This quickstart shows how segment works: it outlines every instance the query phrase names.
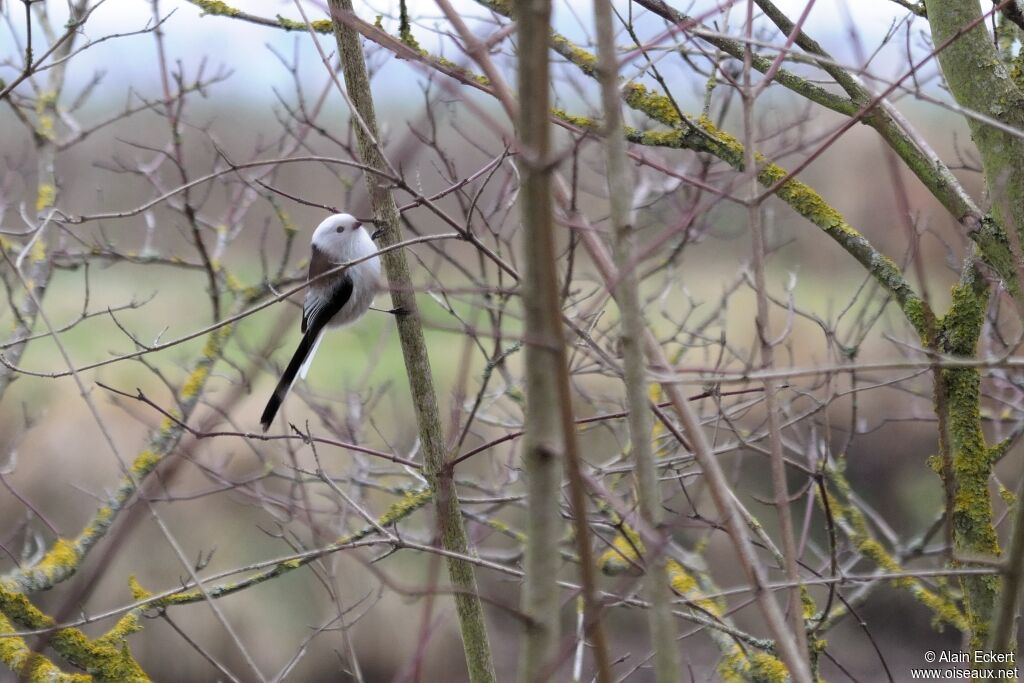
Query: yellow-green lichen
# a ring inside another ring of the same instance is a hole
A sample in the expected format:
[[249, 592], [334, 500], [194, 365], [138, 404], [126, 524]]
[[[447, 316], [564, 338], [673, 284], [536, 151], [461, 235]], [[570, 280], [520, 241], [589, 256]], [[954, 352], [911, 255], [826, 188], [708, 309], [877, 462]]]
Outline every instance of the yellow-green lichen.
[[585, 74], [596, 78], [597, 74], [598, 60], [593, 54], [588, 51], [577, 46], [565, 37], [559, 34], [553, 33], [551, 38], [551, 42], [553, 49], [574, 64]]
[[941, 333], [944, 352], [957, 355], [970, 356], [974, 355], [977, 345], [979, 333], [984, 320], [987, 303], [987, 296], [979, 297], [970, 284], [957, 284], [952, 289], [952, 301], [948, 314], [941, 320]]
[[[0, 661], [21, 680], [30, 683], [83, 683], [93, 680], [90, 676], [83, 674], [67, 674], [63, 672], [44, 656], [34, 651], [22, 638], [14, 637], [0, 638]], [[18, 630], [13, 623], [0, 612], [0, 631], [8, 633]]]
[[[621, 531], [613, 540], [611, 546], [602, 553], [598, 560], [598, 565], [604, 574], [612, 576], [626, 574], [639, 574], [642, 570], [641, 555], [644, 551], [644, 545], [636, 531], [627, 525], [620, 524]], [[708, 614], [721, 617], [725, 610], [724, 600], [715, 600], [704, 596], [696, 579], [676, 560], [670, 559], [666, 562], [665, 570], [672, 590]]]
[[812, 619], [817, 612], [817, 606], [814, 600], [806, 586], [802, 585], [800, 587], [800, 595], [803, 615], [805, 619]]
[[612, 576], [627, 573], [635, 573], [639, 571], [640, 558], [639, 553], [643, 553], [644, 547], [638, 534], [626, 525], [622, 525], [622, 532], [616, 535], [612, 542], [611, 546], [602, 553], [598, 560], [598, 565], [603, 573]]
[[122, 640], [131, 634], [141, 631], [142, 627], [136, 614], [132, 612], [130, 612], [120, 619], [113, 629], [112, 629], [99, 640], [113, 643]]
[[782, 661], [770, 654], [761, 652], [755, 652], [750, 657], [751, 664], [750, 669], [750, 675], [753, 681], [757, 683], [784, 683], [789, 680], [788, 670]]
[[595, 129], [597, 124], [592, 118], [578, 115], [574, 115], [560, 109], [553, 109], [551, 113], [555, 117], [559, 119], [584, 130], [591, 130]]
[[720, 618], [725, 612], [727, 607], [724, 598], [714, 599], [705, 596], [701, 590], [696, 578], [675, 560], [669, 560], [666, 564], [666, 570], [672, 590], [708, 614]]
[[80, 560], [80, 554], [74, 542], [60, 537], [52, 547], [33, 568], [47, 576], [51, 575], [55, 570], [62, 569], [75, 568]]
[[131, 469], [132, 473], [137, 477], [145, 477], [159, 462], [162, 456], [150, 449], [146, 449], [136, 457], [132, 464]]
[[[395, 503], [377, 520], [375, 525], [368, 525], [353, 533], [336, 539], [335, 543], [336, 547], [343, 547], [370, 535], [379, 527], [383, 527], [396, 523], [424, 505], [432, 499], [433, 495], [430, 489], [406, 492], [400, 500]], [[301, 567], [307, 560], [296, 558], [278, 563], [272, 569], [233, 583], [224, 584], [208, 589], [207, 593], [214, 597], [221, 597], [263, 582]], [[158, 599], [150, 603], [150, 607], [162, 607], [175, 604], [185, 604], [205, 599], [205, 593], [192, 589], [175, 593]]]
[[[859, 552], [882, 569], [891, 573], [901, 573], [903, 569], [899, 562], [875, 539], [871, 537], [863, 514], [853, 503], [845, 503], [829, 491], [826, 491], [831, 512], [836, 524], [849, 536], [851, 541]], [[912, 576], [902, 576], [891, 581], [895, 587], [906, 590], [920, 602], [931, 609], [936, 623], [947, 623], [963, 631], [967, 629], [967, 624], [961, 611], [950, 596], [933, 592]], [[849, 484], [839, 468], [829, 470], [830, 482], [847, 501], [850, 494]]]
[[[798, 180], [790, 179], [780, 187], [777, 196], [787, 203], [802, 216], [826, 231], [836, 231], [847, 236], [857, 237], [861, 234], [850, 226], [839, 212], [834, 208], [818, 193], [806, 184]], [[760, 173], [766, 178], [761, 181], [766, 185], [772, 184], [786, 176], [787, 172], [776, 164], [768, 164]]]
[[42, 239], [37, 239], [33, 244], [29, 254], [29, 258], [32, 263], [42, 263], [46, 258], [47, 251], [45, 243]]
[[129, 587], [134, 600], [139, 601], [145, 600], [152, 597], [153, 593], [145, 589], [138, 580], [135, 575], [130, 575], [128, 579]]
[[[307, 30], [307, 23], [291, 19], [278, 15], [276, 18], [278, 26], [288, 31], [303, 31]], [[333, 23], [329, 20], [314, 20], [309, 25], [315, 33], [330, 33], [333, 29]]]
[[58, 97], [57, 91], [52, 90], [45, 90], [38, 95], [35, 104], [35, 109], [36, 113], [42, 115], [46, 110], [55, 108]]
[[57, 190], [53, 184], [49, 183], [40, 183], [37, 190], [36, 205], [36, 211], [42, 211], [52, 206], [56, 198]]
[[[836, 232], [848, 237], [860, 237], [860, 233], [846, 222], [841, 213], [830, 205], [822, 196], [807, 184], [790, 177], [775, 193], [801, 215], [828, 232]], [[698, 120], [698, 126], [720, 146], [716, 154], [735, 167], [742, 168], [745, 151], [744, 145], [732, 135], [719, 128], [706, 116], [702, 115]], [[764, 155], [757, 153], [754, 160], [760, 167], [757, 178], [761, 184], [770, 187], [788, 178], [790, 172], [775, 163], [770, 163]]]
[[486, 87], [490, 85], [490, 81], [486, 76], [476, 74], [443, 57], [431, 57], [428, 52], [420, 49], [419, 53], [425, 58], [432, 59], [436, 64], [453, 73]]
[[[823, 230], [871, 272], [876, 280], [895, 296], [896, 300], [906, 312], [919, 335], [926, 327], [918, 324], [921, 316], [916, 314], [913, 305], [909, 310], [905, 307], [910, 301], [919, 299], [907, 282], [898, 266], [892, 259], [876, 250], [861, 233], [851, 226], [838, 211], [810, 186], [798, 180], [788, 177], [788, 171], [774, 163], [769, 163], [763, 155], [756, 153], [755, 158], [760, 168], [758, 175], [759, 182], [766, 187], [773, 187], [782, 182], [775, 194], [802, 216]], [[714, 143], [707, 145], [708, 150], [741, 170], [743, 166], [744, 148], [740, 142], [715, 126], [703, 116], [700, 121], [701, 129], [714, 137]]]
[[104, 525], [109, 524], [112, 519], [114, 514], [112, 508], [108, 506], [103, 506], [98, 509], [94, 516], [94, 523]]
[[674, 127], [682, 123], [679, 113], [670, 99], [666, 96], [648, 91], [646, 87], [641, 84], [631, 82], [625, 85], [623, 89], [624, 100], [631, 107], [666, 125]]
[[673, 148], [681, 148], [686, 147], [686, 137], [683, 131], [677, 130], [651, 130], [641, 131], [628, 126], [624, 128], [627, 139], [638, 144], [649, 146]]
[[[663, 391], [660, 382], [651, 382], [648, 387], [648, 398], [652, 405], [659, 405], [663, 399]], [[654, 420], [651, 435], [652, 441], [657, 441], [657, 439], [665, 433], [666, 429], [663, 423], [659, 420]]]
[[717, 668], [721, 680], [725, 683], [743, 683], [748, 680], [747, 676], [750, 666], [749, 661], [743, 650], [738, 645], [733, 644], [724, 652], [720, 663]]
[[962, 631], [968, 627], [962, 612], [956, 604], [955, 599], [951, 596], [945, 583], [941, 579], [938, 583], [940, 592], [923, 591], [918, 595], [918, 599], [933, 611], [932, 626], [937, 630], [942, 631], [944, 624], [950, 624]]
[[292, 235], [298, 232], [298, 227], [292, 219], [289, 213], [275, 204], [274, 208], [277, 216], [286, 234]]
[[[993, 451], [986, 444], [981, 422], [981, 377], [975, 368], [951, 368], [941, 371], [949, 413], [949, 431], [953, 448], [953, 470], [956, 487], [953, 518], [954, 536], [958, 549], [997, 556], [1000, 550], [993, 523], [992, 501], [988, 486], [993, 463]], [[973, 356], [984, 320], [987, 297], [976, 295], [972, 287], [959, 285], [953, 289], [953, 305], [941, 322], [940, 331], [941, 351], [957, 355]]]
[[1012, 506], [1016, 504], [1017, 500], [1016, 495], [1011, 491], [1004, 486], [1000, 485], [999, 488], [998, 493], [1000, 497], [1004, 502], [1008, 506]]
[[201, 364], [191, 373], [182, 386], [180, 392], [180, 398], [184, 401], [195, 397], [203, 387], [209, 375], [210, 367], [206, 364]]
[[698, 589], [697, 581], [677, 563], [671, 560], [668, 564], [668, 570], [671, 588], [677, 593], [684, 596], [690, 594]]
[[[69, 662], [91, 674], [94, 680], [106, 683], [135, 683], [149, 680], [132, 656], [125, 642], [127, 636], [142, 629], [135, 613], [127, 613], [106, 635], [92, 641], [81, 631], [75, 628], [65, 628], [54, 631], [50, 637], [49, 645]], [[34, 629], [52, 628], [55, 624], [54, 620], [34, 606], [26, 596], [5, 585], [0, 585], [0, 611], [11, 620], [24, 627]]]
[[914, 297], [907, 300], [902, 309], [906, 317], [920, 338], [922, 345], [927, 345], [930, 343], [927, 337], [930, 326], [934, 326], [934, 320], [930, 324], [927, 318], [928, 314], [925, 302], [918, 298]]
[[726, 683], [739, 683], [752, 680], [756, 683], [783, 683], [790, 680], [788, 671], [783, 663], [777, 657], [765, 652], [754, 652], [748, 656], [738, 645], [733, 644], [723, 656], [718, 668], [718, 672], [722, 681]]
[[[876, 539], [868, 537], [863, 537], [857, 544], [857, 549], [861, 554], [870, 559], [879, 567], [889, 572], [896, 573], [900, 573], [902, 569], [898, 562], [892, 557]], [[910, 577], [901, 577], [893, 580], [893, 584], [899, 587], [908, 588], [914, 585], [914, 579]]]
[[399, 500], [391, 505], [387, 511], [377, 520], [379, 525], [383, 527], [393, 524], [403, 519], [416, 510], [422, 507], [433, 498], [433, 492], [429, 489], [424, 489], [417, 491], [412, 491], [407, 493]]
[[702, 114], [697, 120], [697, 126], [714, 141], [722, 145], [727, 153], [723, 158], [732, 165], [741, 164], [744, 156], [744, 147], [740, 141], [730, 134], [716, 126], [709, 116]]
[[55, 120], [53, 116], [49, 114], [43, 114], [38, 117], [36, 128], [36, 134], [41, 138], [52, 141], [56, 138], [55, 125]]
[[247, 288], [238, 277], [232, 272], [228, 271], [224, 271], [225, 283], [229, 291], [238, 294]]
[[503, 521], [491, 518], [486, 518], [486, 524], [493, 529], [521, 543], [526, 543], [527, 539], [526, 534], [521, 531], [512, 528]]
[[231, 335], [232, 325], [228, 324], [221, 327], [210, 333], [202, 352], [202, 356], [203, 360], [210, 362], [217, 360], [222, 352], [224, 344]]
[[[1006, 454], [1015, 441], [1012, 437], [1007, 437], [991, 447], [990, 450], [990, 459], [992, 460], [993, 464], [1001, 460]], [[1009, 412], [1007, 412], [1002, 419], [1009, 419]]]
[[202, 16], [208, 15], [233, 17], [243, 13], [239, 10], [234, 8], [219, 0], [191, 0], [189, 1], [203, 10]]
[[1009, 71], [1010, 79], [1016, 84], [1018, 88], [1024, 89], [1024, 50], [1020, 50], [1011, 65]]

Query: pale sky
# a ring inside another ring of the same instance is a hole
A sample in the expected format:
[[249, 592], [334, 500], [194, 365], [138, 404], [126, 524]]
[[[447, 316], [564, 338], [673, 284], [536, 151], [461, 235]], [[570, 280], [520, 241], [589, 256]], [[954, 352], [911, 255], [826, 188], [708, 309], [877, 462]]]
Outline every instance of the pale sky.
[[[289, 76], [267, 48], [269, 44], [290, 58], [298, 39], [304, 75], [322, 79], [322, 66], [306, 35], [281, 31], [221, 17], [201, 17], [200, 9], [182, 0], [163, 0], [160, 4], [161, 14], [172, 14], [165, 25], [168, 50], [173, 60], [181, 60], [191, 73], [205, 55], [211, 67], [222, 64], [235, 71], [225, 88], [235, 96], [260, 99], [271, 96], [270, 86], [289, 87]], [[889, 0], [817, 0], [805, 28], [840, 59], [852, 58], [846, 47], [847, 13], [853, 17], [869, 49], [873, 49], [895, 18], [904, 16], [907, 12]], [[126, 81], [153, 95], [157, 86], [153, 65], [156, 53], [152, 36], [146, 35], [115, 39], [94, 47], [77, 59], [72, 81], [84, 82], [96, 68], [107, 71], [104, 87], [112, 94], [123, 95]], [[122, 33], [140, 29], [152, 18], [150, 4], [139, 0], [106, 0], [87, 25], [86, 36], [94, 39], [113, 32]], [[591, 7], [585, 0], [556, 0], [555, 28], [575, 39], [581, 39], [589, 30]], [[238, 0], [232, 4], [241, 9], [266, 16], [281, 15], [296, 19], [300, 16], [293, 1], [267, 0]], [[378, 14], [397, 15], [398, 0], [372, 0], [357, 3], [357, 12], [371, 22]], [[429, 26], [441, 12], [431, 0], [409, 0], [410, 13]], [[398, 85], [397, 92], [410, 72], [400, 63], [389, 66], [385, 75]], [[706, 1], [690, 3], [675, 0], [676, 6], [697, 16], [716, 3]], [[457, 8], [467, 16], [487, 14], [472, 0], [452, 0]], [[321, 0], [303, 0], [303, 6], [311, 19], [326, 17]], [[422, 27], [415, 32], [422, 45], [433, 52], [438, 49], [437, 37]], [[796, 18], [806, 4], [805, 0], [777, 0], [777, 4]], [[8, 1], [6, 11], [20, 31], [22, 19], [20, 3]], [[735, 23], [740, 21], [746, 7], [740, 1], [733, 9]], [[9, 43], [9, 26], [0, 30], [0, 44]], [[901, 50], [906, 36], [900, 35], [895, 42]], [[322, 45], [330, 51], [333, 42], [324, 38]], [[48, 3], [58, 11], [64, 3], [52, 1]], [[878, 65], [881, 71], [892, 73], [883, 63]]]

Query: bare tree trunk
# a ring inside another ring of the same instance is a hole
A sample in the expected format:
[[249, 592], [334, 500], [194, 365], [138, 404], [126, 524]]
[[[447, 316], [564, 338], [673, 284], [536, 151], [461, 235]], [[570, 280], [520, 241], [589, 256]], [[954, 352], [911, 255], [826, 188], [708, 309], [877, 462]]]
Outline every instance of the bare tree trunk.
[[524, 457], [528, 480], [528, 541], [526, 551], [526, 579], [523, 602], [526, 613], [537, 621], [528, 628], [522, 659], [521, 680], [531, 683], [551, 677], [558, 639], [557, 538], [560, 456], [564, 454], [575, 526], [586, 626], [584, 632], [593, 646], [598, 680], [604, 683], [612, 680], [595, 587], [595, 566], [591, 551], [585, 499], [573, 423], [564, 334], [560, 305], [551, 190], [549, 66], [548, 43], [551, 9], [550, 0], [522, 0], [515, 5], [519, 26], [519, 95], [518, 130], [522, 176], [521, 204], [525, 269], [522, 281], [526, 340], [526, 427]]
[[[442, 545], [448, 551], [461, 555], [468, 554], [469, 548], [451, 468], [446, 463], [445, 447], [431, 370], [415, 295], [405, 253], [396, 249], [382, 256], [394, 308], [398, 310], [397, 324], [416, 415], [427, 477], [436, 494], [436, 510]], [[333, 25], [348, 93], [364, 126], [356, 124], [356, 131], [360, 155], [365, 164], [383, 171], [388, 167], [377, 141], [378, 136], [374, 106], [359, 34], [340, 20], [335, 20]], [[474, 683], [488, 683], [496, 680], [476, 578], [471, 564], [449, 554], [447, 563], [450, 579], [456, 591], [455, 598], [470, 681]], [[399, 214], [393, 196], [379, 176], [366, 172], [365, 177], [375, 220], [384, 231], [383, 244], [387, 246], [400, 241]], [[352, 12], [351, 0], [330, 0], [331, 15]]]
[[547, 27], [550, 15], [550, 3], [538, 2], [542, 7], [531, 13], [529, 3], [521, 3], [522, 21], [540, 24], [540, 37], [521, 32], [520, 55], [518, 131], [522, 182], [520, 202], [525, 260], [522, 296], [525, 319], [525, 380], [526, 406], [523, 460], [527, 490], [527, 530], [522, 608], [532, 623], [527, 624], [519, 671], [521, 683], [533, 683], [556, 656], [560, 633], [560, 604], [557, 574], [561, 562], [558, 547], [562, 527], [559, 509], [565, 442], [559, 415], [558, 376], [561, 370], [561, 320], [557, 313], [558, 302], [550, 303], [547, 299], [557, 296], [558, 286], [554, 262], [551, 169], [545, 165], [550, 152], [550, 125], [548, 121]]
[[549, 320], [544, 294], [558, 291], [553, 255], [553, 224], [549, 169], [544, 165], [550, 151], [550, 132], [548, 123], [546, 37], [550, 3], [538, 2], [536, 12], [525, 2], [519, 10], [524, 19], [541, 25], [541, 40], [531, 39], [529, 33], [521, 36], [520, 53], [519, 96], [521, 102], [530, 102], [523, 94], [540, 85], [532, 95], [537, 101], [536, 106], [521, 106], [519, 113], [520, 166], [523, 178], [520, 200], [525, 258], [525, 277], [522, 284], [527, 344], [525, 348], [525, 391], [527, 396], [523, 456], [527, 487], [527, 541], [525, 551], [525, 577], [522, 601], [524, 611], [532, 621], [527, 627], [520, 664], [520, 680], [527, 683], [537, 680], [547, 664], [556, 656], [560, 631], [557, 577], [560, 516], [558, 511], [561, 476], [565, 446], [559, 418], [557, 377], [560, 359], [560, 319]]
[[648, 611], [648, 621], [652, 636], [656, 677], [659, 683], [675, 683], [681, 679], [675, 628], [671, 611], [671, 591], [666, 570], [665, 538], [662, 529], [662, 502], [651, 441], [652, 423], [648, 401], [643, 343], [643, 323], [636, 270], [632, 264], [634, 227], [632, 223], [632, 180], [627, 163], [618, 80], [618, 65], [615, 47], [611, 0], [595, 0], [594, 9], [598, 43], [599, 70], [604, 118], [602, 133], [605, 152], [611, 219], [614, 230], [614, 256], [619, 275], [613, 294], [621, 315], [620, 336], [629, 419], [631, 451], [634, 460], [638, 502], [641, 516], [660, 536], [660, 544], [648, 547], [645, 555], [646, 591], [651, 607]]

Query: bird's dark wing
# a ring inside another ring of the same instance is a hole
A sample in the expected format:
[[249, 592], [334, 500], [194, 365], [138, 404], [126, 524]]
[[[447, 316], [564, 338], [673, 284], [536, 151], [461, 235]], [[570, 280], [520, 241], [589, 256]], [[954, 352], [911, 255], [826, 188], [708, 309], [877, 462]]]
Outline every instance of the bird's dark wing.
[[[353, 284], [346, 270], [340, 274], [322, 279], [312, 286], [305, 300], [301, 329], [304, 333], [311, 329], [317, 332], [348, 302], [353, 290]], [[337, 266], [320, 250], [314, 244], [311, 255], [308, 279], [313, 279]]]
[[303, 312], [302, 331], [308, 334], [312, 332], [314, 335], [320, 332], [336, 313], [341, 310], [351, 297], [353, 290], [353, 283], [346, 273], [337, 281], [332, 283], [330, 289], [320, 290], [307, 298]]

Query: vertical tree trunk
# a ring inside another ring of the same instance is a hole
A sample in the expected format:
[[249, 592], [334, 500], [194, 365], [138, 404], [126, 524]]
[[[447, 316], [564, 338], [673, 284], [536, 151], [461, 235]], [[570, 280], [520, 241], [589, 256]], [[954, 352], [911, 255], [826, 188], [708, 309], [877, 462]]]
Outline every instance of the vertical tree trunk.
[[515, 5], [519, 28], [519, 110], [517, 120], [522, 181], [521, 202], [525, 272], [522, 280], [526, 347], [526, 429], [524, 445], [524, 464], [528, 481], [528, 535], [523, 608], [534, 621], [527, 629], [519, 679], [525, 683], [534, 683], [550, 677], [558, 639], [557, 544], [560, 467], [564, 463], [568, 471], [585, 611], [585, 633], [593, 647], [598, 681], [612, 681], [594, 585], [595, 571], [586, 516], [586, 502], [579, 467], [560, 305], [551, 189], [549, 63], [548, 44], [551, 10], [550, 0], [521, 0]]
[[524, 275], [522, 289], [526, 336], [525, 363], [526, 414], [523, 456], [527, 493], [527, 535], [522, 609], [533, 622], [527, 625], [520, 662], [520, 682], [536, 682], [547, 664], [555, 658], [560, 634], [557, 574], [560, 563], [558, 548], [561, 526], [559, 506], [565, 445], [559, 417], [557, 377], [560, 371], [561, 321], [557, 316], [558, 302], [549, 300], [557, 296], [558, 286], [554, 263], [551, 170], [546, 164], [550, 151], [547, 39], [550, 5], [548, 1], [519, 2], [517, 15], [521, 18], [519, 53], [519, 111], [518, 130], [522, 184], [520, 198], [524, 253]]
[[[403, 250], [395, 250], [382, 255], [394, 308], [398, 310], [397, 323], [424, 455], [426, 475], [435, 492], [436, 510], [442, 545], [446, 550], [462, 555], [468, 554], [469, 548], [451, 469], [447, 466], [442, 428], [438, 412], [435, 390], [416, 299], [406, 258]], [[447, 566], [451, 582], [456, 590], [455, 599], [470, 680], [474, 683], [488, 683], [496, 681], [482, 608], [473, 567], [466, 561], [448, 555]], [[334, 20], [334, 33], [342, 59], [342, 67], [349, 95], [366, 128], [354, 122], [362, 162], [376, 169], [385, 170], [386, 164], [382, 150], [377, 146], [378, 133], [371, 89], [358, 33], [340, 21]], [[400, 241], [399, 213], [392, 195], [379, 176], [366, 172], [365, 177], [375, 220], [384, 231], [383, 245], [390, 245]], [[331, 15], [352, 11], [351, 0], [330, 0]]]
[[[618, 64], [615, 47], [611, 1], [595, 0], [594, 6], [599, 56], [599, 70], [604, 118], [602, 134], [606, 160], [606, 172], [614, 237], [614, 256], [619, 275], [613, 294], [621, 315], [620, 336], [629, 419], [631, 451], [634, 460], [638, 502], [641, 516], [655, 530], [661, 531], [662, 503], [651, 440], [652, 423], [648, 401], [643, 344], [643, 322], [636, 269], [632, 262], [634, 227], [632, 223], [632, 181], [627, 163], [618, 80]], [[675, 683], [681, 679], [675, 628], [671, 611], [671, 591], [666, 570], [665, 538], [659, 547], [648, 547], [645, 556], [645, 588], [651, 607], [648, 611], [648, 621], [652, 637], [656, 678], [659, 683]]]
[[[986, 28], [979, 0], [925, 0], [927, 14], [944, 79], [959, 105], [1018, 130], [1024, 129], [1024, 94], [1007, 71]], [[1000, 550], [993, 523], [993, 511], [989, 489], [992, 461], [980, 424], [980, 376], [976, 369], [944, 369], [950, 424], [955, 480], [952, 520], [955, 550], [965, 554], [998, 555]], [[988, 255], [1019, 302], [1022, 296], [1020, 243], [1024, 217], [1024, 140], [1015, 134], [972, 117], [966, 117], [984, 169], [985, 183], [993, 214], [1010, 246], [1006, 264]], [[943, 320], [939, 335], [943, 352], [974, 357], [988, 296], [978, 282], [967, 281], [954, 288], [954, 301], [949, 314]], [[984, 647], [994, 612], [998, 583], [994, 578], [965, 576], [961, 580], [971, 633], [971, 648]]]

